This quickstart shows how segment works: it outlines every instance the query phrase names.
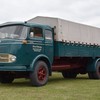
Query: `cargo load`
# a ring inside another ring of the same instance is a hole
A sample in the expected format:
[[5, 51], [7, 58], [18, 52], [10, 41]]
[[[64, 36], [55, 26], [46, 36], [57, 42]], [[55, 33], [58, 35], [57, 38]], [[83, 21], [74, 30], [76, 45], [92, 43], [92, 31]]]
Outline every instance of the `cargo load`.
[[96, 45], [100, 45], [100, 38], [99, 40], [100, 34], [100, 28], [98, 28], [90, 26], [77, 23], [61, 19], [57, 18], [45, 17], [42, 17], [38, 16], [34, 18], [27, 21], [32, 23], [33, 23], [33, 22], [38, 24], [42, 24], [52, 26], [50, 27], [54, 28], [55, 36], [54, 35], [55, 41], [71, 42], [72, 43], [89, 44], [94, 45], [94, 44]]

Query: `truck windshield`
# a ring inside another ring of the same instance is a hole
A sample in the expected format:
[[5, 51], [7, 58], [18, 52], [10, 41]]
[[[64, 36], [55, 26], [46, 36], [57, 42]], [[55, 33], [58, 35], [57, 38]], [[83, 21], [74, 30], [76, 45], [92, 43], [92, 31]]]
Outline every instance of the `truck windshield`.
[[27, 36], [28, 27], [20, 25], [14, 25], [12, 26], [8, 26], [0, 27], [0, 38], [3, 39], [25, 39]]

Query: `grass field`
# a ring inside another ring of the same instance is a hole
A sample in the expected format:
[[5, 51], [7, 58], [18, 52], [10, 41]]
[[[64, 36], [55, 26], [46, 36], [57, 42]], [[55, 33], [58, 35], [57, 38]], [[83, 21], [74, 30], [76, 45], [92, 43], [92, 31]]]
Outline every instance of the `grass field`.
[[85, 76], [77, 75], [79, 76], [75, 79], [64, 79], [60, 73], [53, 73], [53, 76], [49, 78], [49, 80], [48, 84], [42, 87], [34, 87], [30, 86], [29, 81], [29, 80], [22, 79], [18, 79], [14, 80], [15, 81], [11, 84], [0, 84], [0, 100], [100, 100], [100, 80], [92, 80], [88, 79], [88, 77], [86, 74]]

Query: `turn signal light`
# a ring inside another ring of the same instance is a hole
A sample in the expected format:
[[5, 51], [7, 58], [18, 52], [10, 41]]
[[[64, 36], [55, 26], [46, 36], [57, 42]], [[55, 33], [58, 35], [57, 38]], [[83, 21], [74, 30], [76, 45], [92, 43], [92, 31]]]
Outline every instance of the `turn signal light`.
[[22, 42], [23, 44], [27, 44], [28, 43], [27, 40], [23, 40]]

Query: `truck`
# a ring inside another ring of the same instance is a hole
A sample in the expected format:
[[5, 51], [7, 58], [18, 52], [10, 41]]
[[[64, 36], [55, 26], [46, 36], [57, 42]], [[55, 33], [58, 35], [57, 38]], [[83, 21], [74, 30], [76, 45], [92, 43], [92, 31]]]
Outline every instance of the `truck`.
[[38, 16], [25, 22], [10, 22], [3, 24], [0, 25], [0, 83], [12, 83], [15, 78], [29, 78], [32, 86], [34, 86], [38, 87], [46, 85], [48, 81], [49, 76], [51, 76], [53, 71], [58, 72], [60, 72], [64, 78], [76, 78], [78, 74], [88, 74], [89, 78], [92, 79], [100, 79], [100, 32], [100, 28], [95, 27], [81, 24], [74, 22], [58, 18], [48, 17]]

